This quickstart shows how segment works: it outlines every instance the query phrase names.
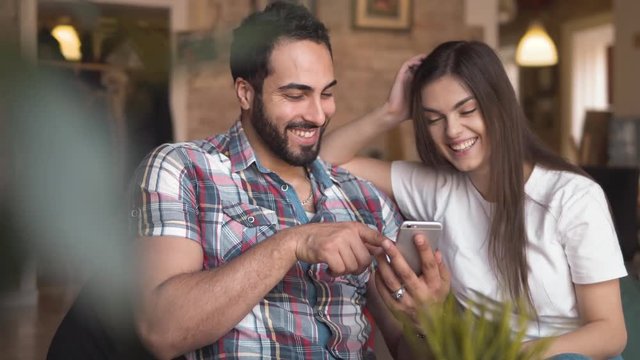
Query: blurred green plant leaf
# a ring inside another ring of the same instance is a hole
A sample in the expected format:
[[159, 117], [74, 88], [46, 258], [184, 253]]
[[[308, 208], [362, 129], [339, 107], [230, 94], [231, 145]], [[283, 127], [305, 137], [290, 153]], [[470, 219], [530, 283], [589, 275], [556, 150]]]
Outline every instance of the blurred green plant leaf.
[[[415, 335], [413, 326], [404, 326], [405, 330], [405, 335], [416, 354], [440, 360], [493, 360], [497, 359], [506, 360], [526, 360], [541, 359], [549, 344], [550, 339], [542, 339], [527, 345], [523, 346], [528, 320], [533, 317], [525, 311], [519, 311], [516, 320], [516, 329], [512, 328], [512, 322], [514, 311], [514, 304], [508, 303], [498, 306], [494, 304], [490, 307], [480, 303], [473, 303], [473, 306], [462, 308], [453, 296], [449, 296], [444, 303], [432, 305], [423, 311], [418, 313], [418, 325], [428, 335], [424, 339]], [[478, 315], [474, 314], [471, 308], [478, 309]], [[518, 306], [518, 309], [526, 309], [526, 306]], [[406, 325], [408, 325], [408, 319], [404, 319]]]

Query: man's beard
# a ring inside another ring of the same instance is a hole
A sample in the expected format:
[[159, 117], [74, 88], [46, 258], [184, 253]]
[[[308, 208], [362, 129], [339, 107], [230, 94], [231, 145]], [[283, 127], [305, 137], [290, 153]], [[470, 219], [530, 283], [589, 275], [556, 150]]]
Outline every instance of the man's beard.
[[256, 96], [253, 103], [253, 110], [250, 119], [253, 127], [258, 135], [271, 151], [278, 157], [293, 166], [306, 166], [313, 162], [317, 157], [320, 149], [321, 139], [328, 122], [327, 120], [320, 130], [320, 135], [316, 144], [307, 146], [302, 146], [298, 152], [291, 151], [288, 146], [288, 129], [293, 128], [317, 128], [316, 125], [306, 121], [298, 121], [287, 124], [282, 134], [279, 132], [275, 124], [265, 116], [263, 102], [261, 96]]

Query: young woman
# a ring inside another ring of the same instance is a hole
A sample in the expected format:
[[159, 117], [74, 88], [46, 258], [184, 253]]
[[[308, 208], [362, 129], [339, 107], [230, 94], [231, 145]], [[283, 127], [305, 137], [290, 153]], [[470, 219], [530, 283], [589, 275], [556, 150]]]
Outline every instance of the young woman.
[[[441, 221], [444, 227], [438, 254], [451, 271], [451, 289], [462, 305], [469, 300], [493, 303], [524, 300], [534, 317], [528, 325], [527, 341], [553, 336], [547, 355], [578, 353], [597, 359], [609, 359], [621, 353], [626, 343], [626, 334], [619, 289], [619, 279], [627, 274], [603, 190], [579, 169], [545, 148], [527, 127], [527, 121], [499, 59], [490, 47], [480, 42], [444, 42], [427, 56], [417, 56], [407, 61], [400, 69], [388, 100], [381, 108], [327, 135], [320, 155], [327, 161], [342, 165], [355, 174], [367, 178], [395, 199], [403, 215], [408, 219]], [[422, 163], [398, 161], [391, 163], [370, 159], [353, 158], [357, 152], [383, 132], [396, 126], [409, 117], [413, 119], [417, 147]], [[388, 274], [390, 268], [384, 265], [381, 284], [378, 289], [388, 306], [407, 311], [415, 298], [429, 298], [425, 295], [397, 290], [404, 283], [399, 275]], [[393, 303], [398, 296], [405, 306]]]

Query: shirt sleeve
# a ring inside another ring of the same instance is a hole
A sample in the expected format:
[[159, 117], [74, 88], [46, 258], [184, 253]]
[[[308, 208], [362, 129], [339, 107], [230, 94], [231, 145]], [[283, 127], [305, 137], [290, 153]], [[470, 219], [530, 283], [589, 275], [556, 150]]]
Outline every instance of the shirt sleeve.
[[409, 220], [436, 220], [441, 216], [435, 212], [440, 208], [437, 205], [439, 201], [448, 201], [451, 185], [450, 180], [439, 171], [427, 167], [419, 163], [404, 161], [393, 161], [391, 171], [392, 190], [397, 204], [402, 214]]
[[177, 145], [166, 144], [159, 147], [149, 154], [137, 169], [132, 186], [132, 209], [131, 214], [134, 218], [133, 222], [136, 226], [135, 232], [137, 236], [177, 236], [191, 239], [195, 241], [200, 241], [200, 233], [197, 218], [197, 212], [196, 191], [194, 187], [194, 183], [190, 178], [190, 170], [188, 164], [188, 157], [184, 155], [184, 150]]
[[562, 211], [558, 223], [561, 234], [561, 240], [570, 268], [573, 282], [577, 284], [587, 284], [601, 282], [627, 276], [618, 240], [604, 193], [597, 184], [590, 182], [586, 187], [567, 197], [567, 201], [562, 207]]

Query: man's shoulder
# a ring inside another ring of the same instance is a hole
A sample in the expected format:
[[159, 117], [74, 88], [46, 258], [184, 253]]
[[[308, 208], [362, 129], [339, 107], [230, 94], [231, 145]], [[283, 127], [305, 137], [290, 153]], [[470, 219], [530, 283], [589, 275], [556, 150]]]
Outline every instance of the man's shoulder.
[[354, 175], [344, 168], [331, 164], [323, 162], [325, 167], [332, 178], [339, 182], [353, 181], [357, 181], [362, 180], [355, 177]]
[[229, 168], [229, 160], [227, 148], [228, 138], [225, 134], [210, 137], [205, 139], [181, 142], [167, 143], [158, 146], [150, 152], [138, 167], [138, 171], [151, 168], [166, 169], [174, 169], [179, 172], [185, 169], [202, 168], [212, 171], [225, 171], [224, 169]]
[[370, 182], [362, 178], [357, 177], [346, 169], [339, 166], [328, 163], [319, 158], [317, 159], [322, 165], [333, 182], [339, 186], [353, 184], [359, 184], [369, 186], [373, 186]]
[[324, 162], [322, 162], [334, 183], [343, 189], [348, 194], [351, 192], [357, 192], [358, 195], [378, 200], [382, 202], [390, 201], [375, 185], [368, 180], [357, 176], [353, 174], [344, 168]]
[[360, 214], [360, 218], [366, 223], [374, 226], [382, 233], [386, 236], [395, 236], [399, 224], [401, 219], [395, 203], [372, 183], [351, 173], [347, 170], [341, 167], [329, 164], [323, 163], [333, 182], [334, 186], [340, 189], [339, 193], [348, 198], [356, 211]]

